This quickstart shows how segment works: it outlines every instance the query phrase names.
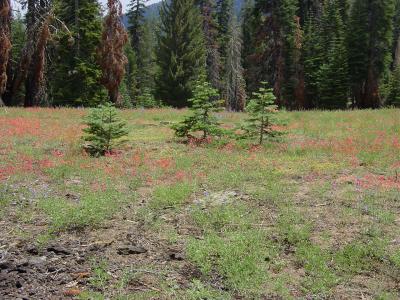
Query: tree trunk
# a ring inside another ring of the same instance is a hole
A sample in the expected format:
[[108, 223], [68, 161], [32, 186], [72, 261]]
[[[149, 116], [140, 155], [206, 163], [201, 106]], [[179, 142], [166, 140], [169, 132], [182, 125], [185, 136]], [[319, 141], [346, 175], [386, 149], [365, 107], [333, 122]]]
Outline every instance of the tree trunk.
[[50, 31], [49, 26], [50, 18], [46, 1], [40, 1], [40, 6], [35, 8], [38, 14], [38, 16], [33, 20], [35, 29], [34, 32], [34, 40], [30, 63], [27, 76], [27, 79], [25, 83], [26, 90], [24, 107], [36, 106], [40, 104], [41, 100], [43, 100], [45, 95], [45, 81], [44, 77], [46, 60], [45, 55], [47, 43], [50, 36]]
[[373, 108], [375, 109], [380, 107], [381, 103], [381, 101], [379, 93], [379, 84], [375, 74], [374, 73], [372, 69], [372, 67], [370, 67], [368, 71], [368, 77], [365, 86], [363, 104], [361, 108]]
[[6, 89], [7, 83], [7, 73], [8, 65], [11, 49], [11, 5], [10, 0], [0, 0], [0, 105], [4, 105], [2, 98], [2, 96]]

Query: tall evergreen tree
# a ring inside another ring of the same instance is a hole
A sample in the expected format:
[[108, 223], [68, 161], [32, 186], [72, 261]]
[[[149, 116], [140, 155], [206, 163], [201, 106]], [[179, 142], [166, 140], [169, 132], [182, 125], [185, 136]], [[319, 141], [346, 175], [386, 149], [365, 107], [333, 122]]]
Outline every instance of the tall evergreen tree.
[[158, 34], [158, 43], [157, 60], [159, 68], [159, 73], [157, 79], [157, 95], [159, 99], [172, 106], [179, 107], [184, 107], [188, 105], [188, 99], [191, 98], [194, 85], [199, 75], [204, 74], [205, 70], [205, 52], [204, 41], [201, 18], [198, 7], [194, 5], [193, 0], [173, 0], [169, 3], [163, 1], [160, 13], [160, 30]]
[[246, 84], [247, 91], [253, 92], [256, 90], [251, 90], [250, 86], [254, 86], [254, 82], [248, 76], [250, 72], [251, 66], [252, 56], [254, 53], [255, 34], [254, 31], [254, 12], [253, 14], [254, 6], [254, 0], [245, 0], [241, 13], [242, 35], [243, 44], [242, 47], [242, 59]]
[[227, 50], [227, 56], [225, 70], [226, 70], [225, 87], [224, 91], [226, 100], [226, 106], [228, 110], [233, 111], [243, 111], [245, 107], [246, 97], [245, 86], [245, 82], [243, 76], [243, 70], [241, 58], [242, 47], [241, 30], [240, 24], [238, 22], [236, 16], [232, 16], [230, 20], [229, 39]]
[[123, 83], [125, 91], [123, 96], [129, 98], [124, 100], [125, 107], [126, 106], [133, 106], [138, 94], [138, 90], [137, 77], [138, 72], [135, 52], [132, 47], [131, 43], [126, 43], [124, 51], [127, 58], [127, 61], [124, 79]]
[[395, 0], [395, 14], [393, 20], [394, 27], [393, 30], [393, 44], [392, 49], [393, 63], [392, 67], [393, 71], [399, 64], [400, 66], [400, 0]]
[[[303, 70], [301, 62], [301, 50], [303, 35], [300, 25], [299, 19], [296, 15], [298, 8], [298, 2], [294, 0], [258, 0], [255, 2], [254, 15], [254, 35], [256, 36], [254, 46], [255, 51], [251, 56], [250, 70], [247, 74], [247, 81], [253, 82], [266, 81], [271, 83], [274, 87], [274, 92], [278, 102], [281, 106], [285, 106], [290, 109], [299, 108], [304, 106], [304, 87]], [[251, 87], [251, 90], [257, 89], [259, 87]]]
[[355, 103], [359, 108], [377, 108], [382, 104], [379, 90], [379, 86], [390, 64], [391, 56], [391, 49], [393, 33], [394, 0], [376, 1], [378, 0], [355, 0], [352, 7], [349, 20], [348, 48], [349, 58], [350, 80], [352, 87], [352, 91]]
[[284, 106], [290, 109], [298, 109], [304, 107], [304, 80], [303, 71], [300, 59], [301, 59], [301, 50], [303, 39], [303, 34], [300, 25], [300, 21], [296, 14], [298, 10], [298, 4], [297, 0], [281, 0], [278, 7], [280, 29], [280, 38], [282, 41], [282, 63], [278, 62], [277, 73], [279, 85], [281, 89], [279, 103]]
[[387, 99], [386, 104], [391, 106], [400, 107], [400, 65], [397, 65], [392, 73], [392, 74], [389, 81], [389, 93]]
[[216, 5], [215, 0], [197, 0], [199, 5], [203, 23], [203, 29], [205, 41], [206, 51], [207, 77], [208, 80], [214, 88], [219, 89], [221, 88], [221, 80], [220, 76], [221, 70], [221, 65], [219, 49], [218, 36], [218, 23], [216, 9]]
[[131, 43], [134, 50], [138, 55], [140, 45], [141, 37], [143, 33], [143, 25], [145, 18], [144, 13], [145, 15], [146, 4], [147, 0], [131, 0], [129, 6], [127, 15], [129, 23], [128, 28], [130, 36]]
[[346, 108], [348, 97], [348, 64], [347, 51], [346, 47], [343, 15], [341, 9], [344, 1], [336, 0], [326, 0], [324, 10], [322, 17], [320, 35], [319, 41], [320, 45], [325, 45], [326, 50], [322, 52], [322, 63], [319, 68], [318, 77], [318, 81], [319, 99], [317, 103], [319, 108], [332, 109], [341, 109]]
[[278, 71], [282, 62], [282, 48], [279, 18], [277, 13], [279, 0], [255, 0], [252, 19], [251, 34], [254, 39], [246, 57], [246, 80], [248, 84], [248, 93], [254, 92], [258, 91], [260, 81], [270, 82], [274, 88], [275, 95], [279, 98], [281, 80], [278, 75]]
[[319, 23], [314, 14], [310, 14], [307, 18], [305, 25], [304, 33], [303, 54], [303, 60], [305, 80], [305, 98], [307, 102], [307, 106], [304, 108], [313, 108], [317, 106], [319, 101], [319, 84], [320, 68], [324, 60], [324, 48], [320, 40], [320, 30]]
[[313, 17], [318, 18], [321, 16], [322, 12], [323, 4], [324, 0], [299, 0], [299, 6], [298, 17], [299, 15], [301, 22], [301, 24], [304, 28], [306, 25], [306, 23], [310, 15], [315, 16]]
[[137, 85], [136, 88], [136, 92], [134, 96], [136, 98], [154, 89], [154, 41], [152, 31], [154, 28], [152, 20], [146, 20], [145, 14], [146, 12], [146, 2], [149, 0], [131, 0], [128, 12], [127, 14], [129, 23], [128, 28], [132, 47], [136, 58], [135, 60], [136, 66], [130, 66], [130, 70], [136, 70], [135, 79]]
[[153, 94], [155, 89], [156, 62], [155, 53], [156, 41], [156, 37], [155, 32], [157, 25], [154, 19], [149, 19], [144, 22], [142, 29], [142, 34], [139, 47], [139, 51], [136, 55], [138, 75], [137, 73], [137, 80], [139, 96], [149, 93]]
[[96, 50], [99, 45], [101, 37], [102, 25], [100, 6], [97, 0], [86, 0], [82, 1], [68, 0], [63, 1], [59, 0], [56, 9], [56, 13], [59, 19], [63, 21], [69, 29], [71, 33], [61, 32], [58, 37], [58, 45], [55, 50], [54, 65], [51, 84], [53, 103], [57, 105], [84, 106], [95, 106], [104, 101], [106, 97], [105, 90], [101, 88], [100, 82], [101, 74], [101, 70], [96, 57]]
[[18, 10], [13, 16], [11, 23], [11, 41], [12, 47], [10, 56], [7, 67], [7, 81], [5, 93], [3, 94], [3, 98], [5, 105], [17, 105], [21, 103], [23, 98], [23, 93], [12, 95], [13, 83], [19, 72], [19, 60], [21, 56], [23, 48], [26, 42], [25, 29], [26, 28], [23, 17]]
[[222, 61], [222, 65], [225, 65], [225, 61], [227, 54], [226, 55], [227, 50], [226, 46], [229, 40], [229, 29], [230, 19], [232, 15], [233, 5], [233, 0], [217, 0], [217, 15], [219, 31], [220, 56]]

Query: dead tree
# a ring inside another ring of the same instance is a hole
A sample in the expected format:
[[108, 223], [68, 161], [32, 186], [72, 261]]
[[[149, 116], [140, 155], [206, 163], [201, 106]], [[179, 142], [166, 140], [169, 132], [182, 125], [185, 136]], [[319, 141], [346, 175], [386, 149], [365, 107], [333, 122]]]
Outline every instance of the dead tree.
[[99, 65], [101, 66], [103, 74], [102, 79], [102, 83], [106, 88], [108, 90], [110, 101], [118, 105], [121, 105], [121, 99], [119, 93], [119, 87], [125, 72], [125, 66], [127, 63], [127, 59], [124, 53], [124, 47], [128, 40], [128, 35], [121, 21], [122, 11], [122, 6], [119, 0], [108, 0], [108, 13], [104, 22], [104, 27], [102, 35], [102, 40], [99, 49]]
[[45, 0], [27, 0], [24, 4], [27, 8], [26, 20], [27, 24], [26, 35], [27, 39], [22, 52], [19, 65], [19, 71], [14, 80], [12, 90], [12, 95], [16, 95], [24, 82], [25, 84], [25, 94], [24, 107], [38, 106], [45, 98], [46, 94], [46, 82], [45, 78], [46, 68], [46, 50], [53, 33], [57, 31], [61, 28], [70, 33], [64, 23], [57, 19], [52, 8], [51, 1]]

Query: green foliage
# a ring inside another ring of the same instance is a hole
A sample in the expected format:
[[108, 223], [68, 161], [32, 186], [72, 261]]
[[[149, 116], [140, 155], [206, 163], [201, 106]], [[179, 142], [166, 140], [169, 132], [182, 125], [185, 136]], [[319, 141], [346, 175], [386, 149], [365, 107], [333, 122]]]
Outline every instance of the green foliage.
[[171, 207], [174, 208], [181, 206], [188, 197], [192, 194], [194, 190], [193, 185], [186, 183], [180, 183], [172, 185], [160, 186], [155, 189], [152, 199], [149, 204], [151, 208], [156, 209], [163, 209]]
[[[276, 76], [282, 78], [279, 83], [281, 86], [281, 93], [282, 95], [279, 100], [283, 105], [289, 109], [296, 109], [303, 105], [301, 102], [304, 101], [298, 95], [299, 82], [301, 81], [301, 69], [300, 60], [301, 54], [300, 49], [301, 47], [299, 43], [302, 38], [302, 34], [301, 29], [294, 19], [298, 10], [298, 0], [280, 0], [277, 5], [277, 11], [278, 21], [281, 27], [280, 38], [283, 44], [281, 49], [283, 58], [283, 63], [280, 67], [278, 60], [276, 63]], [[283, 71], [278, 69], [283, 68]]]
[[111, 275], [107, 272], [108, 266], [107, 260], [103, 260], [97, 263], [94, 260], [92, 268], [93, 275], [90, 279], [90, 284], [95, 287], [100, 289], [104, 289], [107, 284], [107, 282], [111, 279]]
[[319, 83], [320, 67], [323, 61], [323, 47], [320, 41], [319, 29], [316, 18], [314, 16], [310, 15], [305, 23], [304, 36], [303, 54], [303, 58], [305, 81], [305, 95], [309, 103], [309, 107], [316, 107], [319, 101]]
[[400, 66], [397, 66], [393, 72], [392, 73], [390, 78], [388, 87], [389, 89], [386, 104], [391, 106], [400, 107]]
[[211, 275], [211, 272], [215, 266], [219, 273], [224, 276], [229, 287], [233, 290], [248, 296], [260, 294], [260, 288], [265, 281], [266, 277], [265, 267], [266, 243], [264, 237], [261, 231], [255, 230], [250, 230], [246, 231], [239, 231], [226, 234], [224, 238], [214, 234], [209, 234], [202, 240], [190, 239], [187, 250], [189, 258], [199, 266], [202, 271], [207, 275]]
[[315, 294], [329, 295], [330, 290], [339, 282], [339, 278], [332, 270], [330, 266], [331, 260], [331, 256], [329, 252], [324, 250], [317, 246], [313, 245], [309, 243], [304, 243], [297, 248], [296, 252], [296, 256], [299, 261], [303, 266], [308, 275], [304, 283], [303, 283], [308, 290]]
[[378, 87], [388, 70], [391, 59], [391, 50], [393, 35], [394, 0], [381, 1], [369, 0], [355, 0], [352, 7], [349, 19], [348, 39], [349, 69], [349, 78], [357, 106], [361, 108], [376, 108], [381, 105]]
[[205, 50], [201, 19], [199, 10], [192, 0], [170, 1], [170, 3], [163, 1], [160, 11], [160, 29], [158, 35], [158, 41], [157, 60], [159, 68], [159, 72], [156, 83], [157, 97], [166, 104], [176, 107], [184, 107], [188, 105], [188, 99], [192, 98], [192, 93], [195, 83], [199, 76], [205, 73]]
[[46, 214], [50, 221], [51, 230], [55, 232], [81, 229], [87, 226], [95, 226], [100, 224], [113, 215], [119, 208], [118, 201], [120, 201], [119, 194], [112, 190], [100, 193], [101, 194], [91, 192], [81, 196], [80, 202], [75, 203], [68, 200], [58, 198], [42, 200], [39, 206]]
[[273, 129], [273, 127], [276, 123], [276, 119], [275, 115], [277, 112], [277, 106], [275, 103], [276, 98], [273, 93], [273, 89], [267, 88], [267, 82], [262, 82], [263, 87], [260, 88], [258, 92], [253, 93], [254, 98], [250, 100], [247, 106], [246, 111], [248, 112], [249, 116], [242, 127], [245, 132], [245, 136], [250, 137], [257, 137], [260, 145], [263, 143], [265, 136], [273, 137], [278, 135], [278, 132]]
[[[124, 79], [121, 85], [121, 93], [124, 100], [123, 101], [124, 106], [128, 106], [125, 104], [129, 103], [128, 107], [132, 107], [135, 98], [137, 97], [138, 91], [137, 72], [138, 74], [137, 62], [137, 58], [135, 53], [130, 43], [126, 43], [124, 51], [127, 58], [127, 63], [125, 69], [125, 74]], [[125, 90], [122, 88], [125, 87]]]
[[221, 64], [221, 68], [223, 73], [227, 72], [226, 71], [228, 52], [228, 46], [230, 37], [229, 34], [230, 25], [233, 14], [233, 0], [216, 0], [217, 5], [216, 12], [217, 12], [218, 34], [219, 49]]
[[102, 19], [100, 5], [97, 0], [79, 1], [79, 8], [75, 8], [75, 1], [71, 0], [63, 1], [57, 0], [55, 4], [55, 14], [68, 28], [70, 33], [63, 30], [58, 33], [56, 37], [57, 43], [55, 49], [55, 55], [53, 59], [53, 67], [50, 71], [50, 75], [49, 79], [51, 96], [54, 105], [80, 106], [93, 107], [102, 103], [108, 98], [105, 90], [100, 84], [100, 80], [102, 73], [100, 67], [97, 62], [97, 49], [100, 42], [102, 27]]
[[197, 83], [193, 92], [193, 98], [189, 99], [189, 101], [192, 105], [190, 108], [192, 115], [186, 117], [184, 121], [172, 127], [175, 131], [176, 136], [181, 137], [190, 137], [192, 133], [202, 132], [202, 138], [205, 139], [209, 136], [217, 136], [222, 134], [222, 131], [216, 118], [211, 114], [220, 111], [219, 102], [215, 100], [219, 95], [218, 91], [211, 86], [212, 85], [203, 79], [200, 79]]
[[136, 90], [131, 95], [131, 99], [135, 99], [150, 90], [154, 91], [155, 59], [154, 55], [155, 41], [154, 33], [155, 25], [153, 21], [146, 18], [146, 0], [131, 0], [129, 6], [127, 14], [129, 25], [128, 23], [128, 28], [130, 39], [130, 48], [132, 49], [134, 60], [128, 57], [129, 63], [127, 75], [130, 77], [130, 81], [136, 84], [131, 86]]
[[161, 104], [156, 100], [154, 96], [149, 90], [145, 90], [142, 94], [137, 97], [136, 107], [141, 108], [156, 108], [161, 106]]
[[93, 155], [97, 156], [106, 154], [106, 153], [111, 151], [126, 140], [122, 139], [128, 135], [128, 131], [126, 128], [126, 122], [119, 118], [117, 109], [111, 103], [107, 103], [91, 110], [87, 118], [85, 123], [88, 127], [83, 130], [85, 134], [84, 139], [87, 143], [84, 146], [87, 151]]
[[316, 104], [318, 108], [325, 109], [343, 109], [347, 108], [349, 87], [348, 78], [348, 59], [345, 38], [344, 24], [342, 18], [341, 11], [339, 5], [336, 1], [329, 1], [325, 4], [325, 8], [322, 18], [321, 29], [319, 33], [321, 45], [327, 45], [326, 50], [322, 52], [322, 60], [319, 65], [317, 82], [319, 98]]
[[206, 299], [223, 300], [227, 300], [231, 299], [231, 298], [227, 292], [218, 290], [219, 289], [213, 289], [212, 287], [205, 285], [199, 280], [195, 279], [191, 284], [189, 289], [184, 294], [181, 299], [190, 300], [202, 300]]
[[368, 238], [360, 241], [354, 241], [344, 246], [341, 250], [336, 253], [335, 258], [336, 265], [339, 272], [350, 274], [355, 274], [360, 273], [363, 271], [372, 269], [375, 261], [380, 261], [384, 259], [387, 245], [387, 241], [379, 237], [375, 236], [368, 236]]

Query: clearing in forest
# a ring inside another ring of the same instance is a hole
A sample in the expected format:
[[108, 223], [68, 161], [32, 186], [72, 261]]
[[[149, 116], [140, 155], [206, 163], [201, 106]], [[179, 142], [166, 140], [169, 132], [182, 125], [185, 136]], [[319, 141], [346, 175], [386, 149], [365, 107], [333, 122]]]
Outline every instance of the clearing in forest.
[[[337, 112], [298, 112], [282, 113], [287, 123], [285, 136], [262, 147], [250, 147], [244, 143], [218, 141], [205, 145], [179, 144], [174, 138], [170, 125], [182, 119], [186, 112], [171, 109], [143, 110], [127, 110], [122, 112], [130, 130], [129, 141], [121, 150], [101, 158], [90, 157], [81, 150], [82, 119], [88, 111], [75, 109], [26, 109], [8, 108], [0, 110], [0, 299], [55, 299], [61, 298], [94, 299], [399, 299], [400, 293], [400, 111], [395, 109]], [[244, 114], [220, 113], [217, 119], [227, 128], [233, 127], [244, 118]]]

